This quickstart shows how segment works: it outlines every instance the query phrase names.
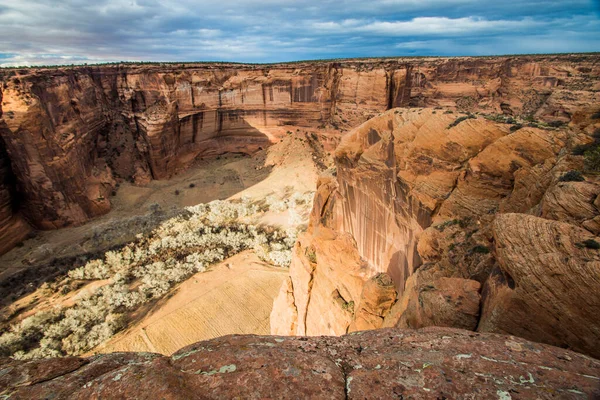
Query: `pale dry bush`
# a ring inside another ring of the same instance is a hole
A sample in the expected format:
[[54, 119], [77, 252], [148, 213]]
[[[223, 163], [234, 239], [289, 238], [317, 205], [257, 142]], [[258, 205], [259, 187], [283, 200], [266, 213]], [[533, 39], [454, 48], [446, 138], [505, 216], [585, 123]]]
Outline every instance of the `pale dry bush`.
[[265, 201], [269, 209], [269, 210], [281, 212], [290, 209], [294, 209], [299, 206], [304, 206], [312, 203], [313, 193], [309, 192], [304, 193], [294, 192], [290, 197], [286, 199], [282, 199], [274, 195], [270, 195], [265, 198]]
[[[189, 207], [179, 216], [166, 220], [147, 236], [118, 250], [106, 252], [103, 258], [89, 261], [83, 266], [69, 271], [65, 285], [71, 280], [109, 280], [109, 283], [82, 297], [71, 308], [58, 308], [51, 311], [39, 312], [16, 325], [0, 336], [0, 355], [11, 355], [15, 358], [24, 359], [70, 355], [78, 355], [95, 347], [107, 340], [124, 327], [123, 314], [134, 310], [141, 305], [163, 296], [175, 285], [195, 273], [205, 271], [207, 266], [221, 261], [241, 251], [252, 249], [265, 261], [281, 267], [289, 266], [297, 234], [295, 227], [282, 230], [241, 221], [248, 221], [260, 211], [247, 197], [238, 202], [220, 201]], [[290, 209], [290, 216], [297, 222], [301, 219], [295, 209], [300, 205], [310, 207], [311, 194], [297, 194], [284, 201], [269, 200], [276, 210]]]
[[275, 196], [266, 196], [265, 201], [269, 209], [269, 210], [279, 212], [287, 210], [287, 202]]

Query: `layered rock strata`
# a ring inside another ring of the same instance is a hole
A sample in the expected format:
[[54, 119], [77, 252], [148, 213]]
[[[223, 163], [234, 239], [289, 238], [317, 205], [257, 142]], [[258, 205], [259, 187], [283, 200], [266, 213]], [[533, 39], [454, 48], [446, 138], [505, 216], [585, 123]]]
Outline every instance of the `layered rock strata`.
[[456, 329], [429, 328], [418, 331], [389, 329], [358, 333], [342, 337], [292, 338], [265, 336], [228, 336], [191, 345], [168, 357], [150, 353], [116, 353], [86, 358], [69, 358], [25, 361], [3, 360], [0, 378], [0, 394], [15, 399], [46, 398], [67, 399], [113, 398], [164, 399], [271, 398], [367, 399], [394, 398], [444, 398], [521, 399], [562, 398], [566, 399], [593, 398], [600, 395], [600, 362], [580, 354], [550, 346], [533, 343], [516, 337], [474, 333]]
[[118, 179], [130, 179], [140, 184], [156, 179], [167, 178], [197, 157], [228, 152], [252, 152], [269, 144], [287, 130], [285, 126], [351, 128], [390, 108], [413, 106], [442, 106], [454, 109], [531, 115], [538, 119], [567, 121], [578, 118], [581, 105], [598, 103], [598, 55], [436, 59], [403, 59], [262, 65], [195, 64], [106, 66], [50, 69], [15, 69], [2, 71], [0, 135], [5, 143], [14, 181], [10, 189], [10, 201], [2, 201], [2, 215], [14, 215], [0, 223], [0, 235], [18, 237], [24, 230], [21, 221], [24, 216], [35, 228], [50, 229], [81, 223], [110, 210], [110, 195]]
[[[373, 329], [385, 326], [416, 328], [435, 325], [511, 334], [600, 356], [600, 297], [600, 240], [598, 233], [600, 183], [596, 175], [587, 175], [582, 183], [562, 178], [568, 171], [583, 170], [583, 157], [570, 155], [573, 146], [590, 141], [600, 122], [589, 116], [566, 128], [544, 128], [497, 123], [481, 117], [447, 113], [429, 109], [396, 110], [372, 119], [344, 137], [336, 152], [336, 169], [320, 179], [308, 229], [295, 246], [289, 280], [282, 288], [271, 315], [272, 333], [287, 335], [343, 334], [356, 329]], [[373, 285], [373, 278], [382, 281], [382, 275], [393, 284], [396, 296], [383, 285]]]

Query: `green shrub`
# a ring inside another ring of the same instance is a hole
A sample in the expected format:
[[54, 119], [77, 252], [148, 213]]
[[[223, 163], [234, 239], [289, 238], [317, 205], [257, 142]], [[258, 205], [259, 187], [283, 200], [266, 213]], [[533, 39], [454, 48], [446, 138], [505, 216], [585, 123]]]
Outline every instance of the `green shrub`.
[[460, 228], [462, 229], [466, 229], [471, 223], [471, 217], [467, 217], [460, 219], [458, 222]]
[[441, 232], [442, 232], [448, 227], [459, 224], [461, 222], [457, 219], [452, 219], [454, 220], [449, 220], [444, 222], [440, 224], [435, 226], [434, 228]]
[[549, 126], [555, 128], [561, 127], [561, 126], [565, 125], [565, 122], [557, 120], [553, 121], [551, 121], [546, 124]]
[[596, 172], [600, 172], [600, 145], [596, 145], [595, 147], [584, 152], [584, 164], [586, 171]]
[[477, 117], [471, 114], [467, 114], [469, 115], [459, 117], [453, 122], [449, 125], [448, 125], [447, 129], [449, 129], [468, 119], [476, 119]]
[[586, 152], [592, 150], [596, 149], [600, 144], [600, 128], [597, 128], [591, 135], [594, 140], [593, 142], [585, 144], [575, 146], [572, 150], [572, 154], [575, 155], [585, 155]]
[[589, 143], [589, 144], [578, 145], [573, 148], [572, 150], [572, 154], [580, 156], [583, 155], [588, 151], [592, 149], [597, 144], [593, 143]]
[[520, 124], [516, 124], [510, 127], [510, 132], [514, 132], [522, 128], [524, 126]]
[[458, 225], [461, 229], [466, 229], [469, 225], [471, 223], [471, 219], [468, 217], [462, 219], [458, 219], [448, 220], [442, 223], [435, 226], [433, 227], [436, 229], [441, 232], [443, 232], [446, 228], [454, 225]]
[[342, 309], [349, 312], [353, 314], [354, 313], [354, 309], [355, 303], [354, 301], [350, 301], [346, 303], [345, 302], [342, 306]]
[[580, 182], [585, 181], [585, 179], [581, 173], [581, 172], [575, 170], [571, 170], [566, 173], [559, 178], [559, 181], [564, 182]]
[[315, 264], [317, 263], [317, 259], [316, 254], [314, 248], [308, 248], [305, 250], [305, 254], [308, 259], [311, 263]]
[[484, 115], [484, 118], [488, 120], [500, 123], [506, 123], [506, 118], [504, 115], [494, 114], [487, 114], [489, 115]]
[[588, 239], [580, 243], [584, 246], [583, 247], [590, 249], [599, 250], [600, 248], [600, 243], [599, 243], [593, 239]]
[[486, 254], [490, 253], [490, 249], [488, 247], [480, 245], [478, 245], [472, 248], [472, 253], [482, 254]]

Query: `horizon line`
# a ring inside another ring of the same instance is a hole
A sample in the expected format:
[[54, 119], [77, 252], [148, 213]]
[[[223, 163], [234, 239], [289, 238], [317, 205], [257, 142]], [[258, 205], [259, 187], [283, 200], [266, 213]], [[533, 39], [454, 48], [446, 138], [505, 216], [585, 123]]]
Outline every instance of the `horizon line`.
[[591, 51], [589, 52], [569, 52], [547, 53], [522, 53], [487, 55], [454, 55], [450, 56], [446, 55], [413, 55], [365, 57], [351, 57], [311, 59], [271, 62], [259, 62], [225, 61], [210, 60], [202, 61], [131, 61], [124, 60], [118, 61], [96, 62], [91, 63], [87, 62], [74, 64], [27, 65], [15, 66], [0, 66], [0, 70], [23, 69], [47, 69], [65, 67], [78, 68], [83, 67], [128, 65], [161, 64], [171, 65], [176, 64], [225, 64], [246, 65], [250, 66], [255, 65], [267, 66], [274, 65], [308, 63], [316, 63], [370, 60], [418, 59], [434, 58], [441, 59], [464, 58], [490, 58], [513, 57], [542, 56], [558, 56], [581, 55], [600, 55], [600, 51]]

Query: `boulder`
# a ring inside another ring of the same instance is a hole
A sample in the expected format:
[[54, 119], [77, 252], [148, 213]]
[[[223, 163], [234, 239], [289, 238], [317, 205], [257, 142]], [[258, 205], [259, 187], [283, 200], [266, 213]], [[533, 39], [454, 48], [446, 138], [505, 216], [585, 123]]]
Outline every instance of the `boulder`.
[[473, 330], [477, 327], [480, 309], [480, 294], [481, 286], [479, 282], [467, 279], [442, 277], [432, 280], [425, 278], [418, 271], [407, 280], [404, 293], [386, 317], [383, 326], [388, 327], [411, 328], [415, 329], [430, 326], [452, 327]]

